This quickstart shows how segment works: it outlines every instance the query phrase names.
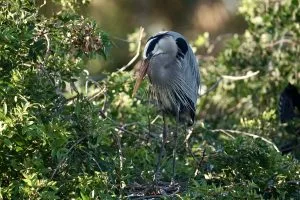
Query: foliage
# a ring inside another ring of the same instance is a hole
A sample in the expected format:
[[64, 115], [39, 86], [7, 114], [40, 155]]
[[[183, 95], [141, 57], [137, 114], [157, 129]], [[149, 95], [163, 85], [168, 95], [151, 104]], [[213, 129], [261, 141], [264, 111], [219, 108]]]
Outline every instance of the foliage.
[[[0, 9], [0, 160], [0, 199], [122, 199], [131, 194], [133, 187], [137, 184], [151, 183], [155, 167], [156, 157], [159, 147], [162, 120], [154, 106], [147, 101], [147, 83], [143, 84], [136, 97], [132, 98], [133, 76], [132, 72], [114, 72], [98, 83], [90, 79], [84, 68], [87, 61], [94, 56], [99, 55], [106, 59], [110, 44], [108, 36], [91, 20], [77, 15], [75, 11], [84, 1], [54, 1], [62, 6], [62, 10], [48, 18], [39, 13], [39, 8], [32, 0], [6, 1]], [[273, 141], [277, 144], [282, 144], [287, 137], [292, 138], [297, 136], [293, 133], [297, 128], [297, 122], [285, 126], [278, 123], [276, 108], [278, 95], [288, 81], [296, 83], [299, 76], [297, 59], [299, 55], [299, 2], [295, 0], [267, 3], [260, 1], [253, 2], [244, 0], [240, 9], [249, 26], [244, 35], [232, 37], [222, 53], [212, 60], [203, 61], [201, 68], [203, 88], [208, 87], [222, 74], [240, 75], [244, 72], [260, 70], [260, 75], [240, 82], [223, 81], [217, 90], [202, 97], [199, 106], [199, 116], [205, 116], [204, 123], [198, 120], [188, 141], [184, 142], [187, 136], [181, 133], [179, 143], [176, 180], [182, 184], [182, 191], [175, 195], [182, 199], [275, 199], [300, 198], [300, 164], [292, 155], [283, 156], [265, 141]], [[174, 145], [170, 136], [166, 148], [167, 157], [162, 162], [162, 179], [169, 182], [171, 175], [171, 149]], [[196, 47], [203, 45], [208, 49], [212, 47], [207, 33], [194, 42]], [[240, 132], [231, 132], [224, 129], [238, 129]], [[260, 138], [254, 139], [248, 135], [253, 134]], [[170, 124], [169, 131], [173, 131], [175, 127]], [[247, 136], [237, 137], [233, 134], [242, 134]], [[169, 119], [171, 124], [175, 120]]]
[[239, 136], [234, 142], [230, 141], [225, 142], [223, 149], [208, 159], [209, 168], [204, 175], [205, 179], [193, 180], [190, 197], [194, 199], [196, 198], [214, 197], [218, 199], [241, 199], [246, 196], [250, 199], [263, 198], [267, 199], [272, 198], [284, 199], [297, 198], [299, 197], [299, 188], [296, 183], [295, 180], [299, 179], [299, 163], [295, 162], [292, 157], [283, 157], [277, 152], [260, 139], [252, 140], [248, 140]]
[[[248, 28], [242, 36], [234, 35], [233, 38], [226, 42], [226, 48], [214, 60], [210, 60], [204, 63], [201, 71], [204, 85], [204, 88], [212, 85], [217, 78], [218, 74], [225, 75], [234, 75], [238, 76], [246, 74], [250, 71], [260, 71], [258, 75], [249, 79], [237, 82], [226, 80], [222, 82], [215, 92], [203, 97], [200, 103], [201, 109], [199, 115], [205, 116], [206, 120], [215, 127], [240, 129], [271, 138], [278, 145], [282, 145], [283, 141], [296, 139], [297, 126], [293, 125], [288, 128], [284, 125], [279, 124], [278, 106], [280, 94], [289, 82], [293, 84], [299, 84], [299, 65], [298, 58], [300, 54], [299, 42], [300, 32], [299, 25], [300, 12], [299, 0], [271, 1], [252, 1], [244, 0], [239, 10], [244, 17], [248, 24]], [[213, 42], [207, 46], [208, 51], [212, 48]]]

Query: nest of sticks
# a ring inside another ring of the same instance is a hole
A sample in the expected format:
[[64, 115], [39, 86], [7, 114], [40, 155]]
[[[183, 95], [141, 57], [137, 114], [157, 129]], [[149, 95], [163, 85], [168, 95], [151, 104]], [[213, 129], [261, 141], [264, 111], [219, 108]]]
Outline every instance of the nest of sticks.
[[129, 196], [128, 194], [127, 198], [136, 200], [140, 199], [158, 199], [162, 197], [172, 197], [176, 195], [177, 193], [181, 191], [181, 187], [179, 183], [174, 183], [158, 181], [159, 182], [148, 184], [140, 184], [135, 182], [127, 187]]

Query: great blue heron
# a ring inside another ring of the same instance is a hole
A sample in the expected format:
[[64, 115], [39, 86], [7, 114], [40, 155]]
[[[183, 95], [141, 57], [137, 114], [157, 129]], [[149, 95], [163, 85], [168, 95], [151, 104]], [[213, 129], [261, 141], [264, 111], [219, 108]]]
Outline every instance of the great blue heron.
[[175, 143], [173, 151], [173, 172], [172, 183], [174, 183], [175, 173], [175, 165], [177, 142], [178, 123], [184, 123], [191, 125], [194, 123], [195, 109], [200, 83], [199, 69], [197, 60], [190, 46], [184, 36], [176, 32], [170, 31], [166, 31], [164, 32], [160, 32], [149, 38], [146, 44], [143, 55], [143, 59], [133, 92], [133, 96], [139, 87], [145, 75], [148, 75], [151, 85], [151, 93], [157, 100], [162, 111], [164, 125], [163, 132], [163, 139], [157, 163], [157, 166], [154, 179], [155, 181], [160, 170], [160, 164], [167, 136], [166, 119], [167, 112], [176, 118], [176, 129], [174, 133], [174, 137]]

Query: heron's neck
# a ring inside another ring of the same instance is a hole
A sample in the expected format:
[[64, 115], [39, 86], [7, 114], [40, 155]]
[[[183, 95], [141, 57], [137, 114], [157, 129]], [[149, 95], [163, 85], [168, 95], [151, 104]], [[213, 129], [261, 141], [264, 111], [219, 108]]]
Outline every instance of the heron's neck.
[[176, 63], [174, 57], [173, 59], [169, 56], [166, 54], [162, 54], [151, 60], [149, 68], [148, 74], [151, 80], [152, 84], [159, 85], [165, 85], [171, 82], [175, 78], [176, 74]]

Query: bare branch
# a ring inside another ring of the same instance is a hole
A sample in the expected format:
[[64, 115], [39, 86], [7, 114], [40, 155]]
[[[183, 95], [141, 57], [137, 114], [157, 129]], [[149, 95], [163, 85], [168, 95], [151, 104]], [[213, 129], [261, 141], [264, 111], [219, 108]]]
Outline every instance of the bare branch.
[[240, 134], [253, 137], [254, 138], [259, 138], [266, 142], [267, 143], [272, 145], [277, 152], [280, 152], [276, 145], [272, 142], [269, 140], [265, 138], [264, 137], [249, 133], [235, 130], [226, 130], [220, 129], [217, 129], [213, 130], [210, 131], [214, 132], [222, 132], [222, 133], [226, 132]]
[[222, 78], [225, 79], [234, 81], [247, 79], [257, 75], [259, 72], [260, 71], [253, 72], [249, 71], [248, 73], [247, 71], [247, 74], [243, 76], [234, 76], [222, 75]]
[[141, 42], [144, 30], [143, 26], [142, 28], [141, 26], [139, 32], [138, 44], [136, 55], [127, 63], [129, 64], [127, 64], [117, 71], [120, 72], [121, 72], [125, 70], [131, 65], [135, 62], [138, 57], [140, 53]]
[[257, 75], [260, 72], [258, 71], [254, 72], [248, 71], [246, 75], [242, 76], [234, 76], [222, 75], [220, 79], [215, 82], [208, 90], [201, 94], [201, 93], [200, 91], [199, 97], [206, 95], [210, 92], [216, 89], [219, 84], [225, 79], [233, 81], [235, 81], [247, 79]]

